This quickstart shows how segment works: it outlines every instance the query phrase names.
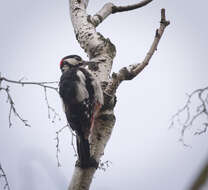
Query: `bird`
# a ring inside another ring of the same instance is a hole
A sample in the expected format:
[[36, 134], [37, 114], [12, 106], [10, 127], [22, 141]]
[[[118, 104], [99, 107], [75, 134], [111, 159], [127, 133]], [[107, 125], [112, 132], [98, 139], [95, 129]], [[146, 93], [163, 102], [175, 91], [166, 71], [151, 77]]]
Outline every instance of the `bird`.
[[92, 130], [94, 126], [94, 121], [102, 106], [104, 101], [103, 98], [103, 93], [100, 82], [98, 81], [92, 73], [87, 67], [90, 62], [84, 61], [80, 56], [76, 55], [68, 55], [61, 59], [60, 68], [62, 73], [59, 84], [59, 93], [62, 100], [65, 114], [69, 125], [73, 131], [75, 131], [76, 136], [78, 159], [75, 165], [81, 168], [98, 167], [98, 164], [94, 158], [90, 154], [90, 149], [89, 138], [92, 134]]

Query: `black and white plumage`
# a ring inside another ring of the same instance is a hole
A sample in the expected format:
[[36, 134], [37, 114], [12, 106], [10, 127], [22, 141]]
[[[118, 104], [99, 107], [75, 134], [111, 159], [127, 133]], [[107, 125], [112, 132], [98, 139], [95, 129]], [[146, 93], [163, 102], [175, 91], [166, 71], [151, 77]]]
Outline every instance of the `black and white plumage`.
[[103, 93], [100, 85], [94, 77], [93, 75], [84, 65], [85, 62], [78, 55], [74, 55], [64, 57], [61, 61], [60, 66], [62, 73], [59, 85], [59, 92], [62, 99], [67, 120], [71, 128], [76, 132], [77, 138], [77, 150], [79, 158], [79, 166], [82, 168], [97, 167], [97, 163], [90, 157], [90, 147], [88, 139], [94, 125], [94, 120], [103, 103]]

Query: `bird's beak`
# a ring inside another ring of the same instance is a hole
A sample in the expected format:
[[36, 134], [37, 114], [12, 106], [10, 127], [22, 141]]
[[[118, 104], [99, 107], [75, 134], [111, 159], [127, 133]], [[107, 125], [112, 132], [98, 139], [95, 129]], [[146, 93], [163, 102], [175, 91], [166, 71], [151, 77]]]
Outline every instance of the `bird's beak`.
[[83, 65], [89, 65], [90, 63], [90, 61], [88, 61], [82, 60]]
[[85, 65], [94, 65], [99, 63], [100, 62], [91, 61], [87, 61], [83, 60], [82, 63]]

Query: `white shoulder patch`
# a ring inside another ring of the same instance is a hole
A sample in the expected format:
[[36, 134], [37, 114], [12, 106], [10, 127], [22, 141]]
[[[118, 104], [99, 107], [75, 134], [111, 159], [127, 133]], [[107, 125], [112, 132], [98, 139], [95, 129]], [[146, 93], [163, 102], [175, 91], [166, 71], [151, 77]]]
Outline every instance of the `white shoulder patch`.
[[78, 102], [82, 102], [84, 99], [89, 98], [89, 96], [88, 92], [86, 88], [86, 78], [84, 74], [80, 71], [78, 69], [77, 74], [78, 78], [79, 76], [80, 82], [77, 83], [77, 86], [76, 93], [77, 91], [76, 95], [77, 93], [76, 99]]
[[95, 97], [96, 101], [103, 105], [104, 104], [104, 100], [103, 93], [100, 82], [95, 79], [97, 78], [95, 78], [93, 73], [89, 70], [88, 71], [92, 77], [92, 85], [94, 89], [95, 95]]

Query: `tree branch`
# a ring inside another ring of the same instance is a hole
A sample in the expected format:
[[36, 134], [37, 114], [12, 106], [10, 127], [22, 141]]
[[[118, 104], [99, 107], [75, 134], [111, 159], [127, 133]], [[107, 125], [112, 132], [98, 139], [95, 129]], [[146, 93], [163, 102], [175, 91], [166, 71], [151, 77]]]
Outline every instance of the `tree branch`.
[[58, 167], [61, 167], [61, 164], [59, 159], [60, 147], [59, 149], [60, 143], [60, 138], [59, 137], [60, 133], [62, 133], [64, 129], [69, 128], [69, 125], [66, 125], [60, 129], [57, 131], [56, 130], [56, 135], [55, 139], [56, 143], [56, 156]]
[[165, 11], [165, 9], [162, 9], [161, 12], [161, 18], [160, 25], [159, 29], [156, 30], [156, 32], [154, 40], [145, 58], [141, 64], [140, 63], [133, 65], [131, 65], [127, 67], [123, 67], [118, 73], [114, 73], [112, 74], [112, 78], [105, 91], [105, 92], [107, 95], [111, 95], [115, 94], [116, 91], [121, 82], [125, 80], [131, 80], [137, 76], [148, 64], [155, 51], [157, 50], [157, 47], [162, 36], [166, 27], [170, 24], [170, 22], [166, 20]]
[[140, 8], [148, 4], [154, 0], [144, 0], [138, 3], [133, 5], [123, 6], [115, 6], [112, 8], [112, 12], [113, 14], [116, 13], [120, 12], [129, 11]]
[[2, 90], [6, 92], [7, 96], [7, 101], [10, 105], [9, 114], [9, 120], [8, 118], [9, 122], [9, 127], [13, 126], [12, 125], [12, 123], [11, 119], [12, 113], [16, 116], [17, 116], [17, 117], [20, 121], [24, 123], [25, 126], [30, 127], [31, 127], [28, 123], [28, 121], [22, 118], [18, 112], [17, 111], [15, 107], [15, 105], [11, 95], [10, 92], [9, 86], [5, 87], [7, 88], [0, 87], [0, 91]]
[[148, 4], [154, 0], [144, 0], [136, 4], [124, 6], [117, 6], [112, 3], [107, 3], [101, 8], [102, 9], [92, 17], [89, 18], [91, 22], [96, 27], [104, 20], [110, 15], [113, 14], [121, 12], [129, 11], [140, 8]]
[[30, 127], [27, 120], [23, 119], [24, 118], [20, 115], [15, 106], [15, 104], [10, 92], [10, 87], [8, 84], [6, 87], [2, 87], [3, 81], [7, 83], [15, 84], [20, 85], [23, 87], [26, 85], [34, 85], [42, 87], [44, 90], [45, 99], [48, 110], [48, 118], [51, 119], [51, 112], [53, 113], [52, 122], [54, 122], [57, 117], [60, 121], [61, 119], [60, 115], [55, 111], [55, 109], [51, 106], [50, 106], [47, 95], [47, 89], [54, 90], [58, 93], [58, 87], [50, 86], [56, 84], [57, 86], [58, 81], [46, 82], [27, 82], [23, 81], [22, 82], [23, 78], [17, 81], [15, 80], [11, 80], [4, 77], [3, 76], [2, 78], [0, 74], [0, 91], [2, 90], [2, 91], [6, 92], [7, 96], [7, 101], [10, 105], [9, 114], [9, 127], [13, 126], [12, 125], [11, 116], [12, 118], [12, 113], [26, 126]]
[[58, 118], [59, 122], [61, 119], [61, 117], [57, 111], [56, 113], [56, 110], [51, 106], [50, 106], [47, 94], [47, 87], [43, 87], [44, 89], [45, 100], [48, 110], [48, 118], [50, 121], [51, 117], [51, 111], [53, 115], [51, 122], [54, 123], [56, 118]]
[[[170, 128], [176, 125], [177, 124], [182, 127], [181, 130], [181, 137], [180, 139], [182, 142], [186, 131], [189, 127], [193, 126], [193, 124], [197, 119], [198, 118], [204, 115], [207, 119], [206, 118], [206, 122], [203, 123], [203, 127], [194, 133], [194, 135], [200, 135], [207, 132], [208, 124], [208, 87], [203, 88], [193, 91], [190, 95], [189, 93], [188, 98], [185, 104], [182, 108], [178, 110], [178, 112], [173, 115], [171, 119], [171, 121]], [[198, 97], [197, 98], [200, 102], [200, 104], [195, 107], [193, 106], [194, 102], [194, 97]]]
[[1, 163], [0, 164], [0, 178], [3, 178], [5, 182], [5, 184], [3, 188], [5, 190], [10, 190], [10, 187], [6, 174], [3, 169]]
[[21, 79], [17, 81], [8, 79], [4, 77], [0, 77], [0, 81], [5, 81], [9, 83], [19, 84], [23, 86], [26, 85], [36, 85], [41, 87], [48, 88], [54, 90], [58, 92], [58, 88], [56, 87], [54, 87], [47, 84], [58, 84], [58, 81], [46, 82], [26, 82], [21, 80], [23, 79]]
[[[86, 14], [86, 9], [83, 0], [70, 0], [70, 9], [71, 19], [77, 40], [80, 45], [88, 55], [90, 61], [98, 63], [96, 69], [88, 67], [92, 72], [97, 80], [101, 82], [104, 93], [104, 104], [97, 117], [95, 120], [95, 124], [91, 135], [89, 139], [90, 143], [90, 154], [99, 164], [101, 156], [104, 154], [104, 150], [113, 130], [115, 122], [114, 108], [116, 103], [115, 92], [118, 85], [115, 85], [121, 82], [119, 81], [126, 80], [133, 75], [138, 75], [138, 65], [136, 65], [127, 69], [123, 69], [119, 78], [115, 74], [111, 81], [109, 77], [112, 67], [113, 62], [116, 52], [115, 46], [111, 43], [109, 39], [105, 39], [102, 35], [96, 31], [96, 24], [94, 24], [90, 16]], [[91, 168], [83, 169], [76, 166], [68, 190], [88, 190], [92, 181], [96, 168]], [[157, 33], [157, 38], [154, 45], [158, 43], [159, 40], [162, 35], [164, 28], [170, 23], [165, 20], [165, 15], [162, 13], [161, 26]], [[108, 16], [108, 8], [112, 14], [112, 3], [105, 5], [100, 14], [104, 17]], [[149, 61], [147, 58], [145, 63]], [[102, 21], [103, 19], [101, 16], [100, 18]]]

